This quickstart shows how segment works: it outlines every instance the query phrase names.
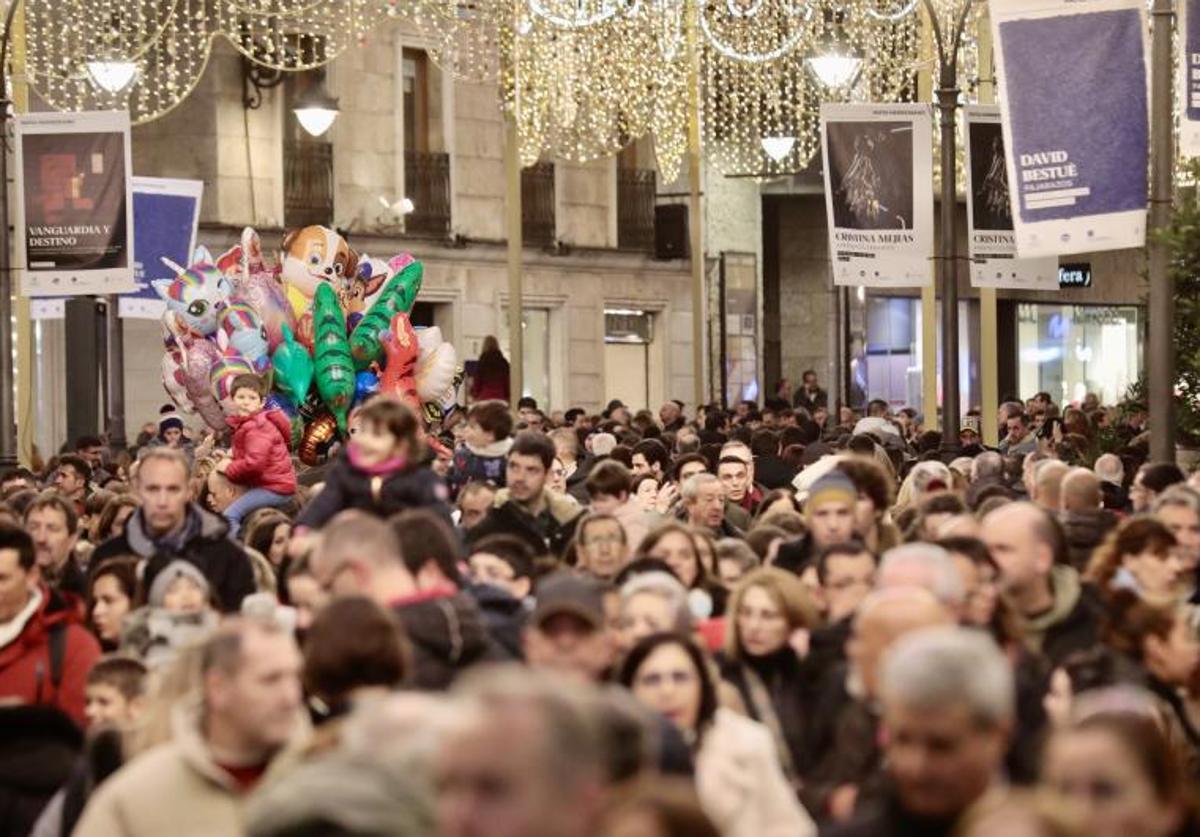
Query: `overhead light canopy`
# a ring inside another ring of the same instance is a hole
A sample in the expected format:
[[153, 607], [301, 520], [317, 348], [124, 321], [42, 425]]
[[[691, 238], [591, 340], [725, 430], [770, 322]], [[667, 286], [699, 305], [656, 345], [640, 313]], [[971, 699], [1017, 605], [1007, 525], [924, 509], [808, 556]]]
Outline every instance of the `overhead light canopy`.
[[93, 83], [109, 93], [115, 94], [120, 92], [130, 85], [136, 76], [138, 71], [137, 64], [131, 61], [123, 60], [91, 60], [86, 62], [86, 69]]
[[805, 58], [806, 65], [821, 84], [827, 88], [836, 89], [849, 87], [856, 81], [864, 61], [845, 47], [834, 45], [818, 54]]
[[339, 114], [338, 100], [330, 95], [322, 86], [317, 86], [303, 95], [297, 103], [294, 109], [295, 114], [302, 127], [312, 136], [317, 137], [329, 130]]
[[761, 144], [763, 149], [768, 156], [776, 163], [781, 163], [792, 151], [796, 141], [796, 137], [786, 136], [762, 137]]

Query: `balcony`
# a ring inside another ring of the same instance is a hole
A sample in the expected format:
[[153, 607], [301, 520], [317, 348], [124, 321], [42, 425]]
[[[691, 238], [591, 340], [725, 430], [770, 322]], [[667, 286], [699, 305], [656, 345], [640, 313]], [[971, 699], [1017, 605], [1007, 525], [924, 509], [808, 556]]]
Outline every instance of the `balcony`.
[[625, 250], [653, 252], [655, 244], [656, 171], [652, 169], [617, 168], [617, 198], [618, 248]]
[[448, 153], [405, 151], [405, 195], [413, 202], [414, 210], [405, 217], [405, 231], [409, 235], [445, 238], [451, 233], [451, 206], [450, 159]]
[[526, 244], [538, 246], [548, 246], [554, 243], [556, 235], [555, 204], [555, 172], [553, 163], [537, 163], [521, 171], [522, 227], [523, 240]]
[[285, 226], [292, 228], [311, 225], [332, 225], [334, 210], [334, 189], [333, 148], [331, 143], [302, 141], [288, 141], [284, 149], [284, 200]]

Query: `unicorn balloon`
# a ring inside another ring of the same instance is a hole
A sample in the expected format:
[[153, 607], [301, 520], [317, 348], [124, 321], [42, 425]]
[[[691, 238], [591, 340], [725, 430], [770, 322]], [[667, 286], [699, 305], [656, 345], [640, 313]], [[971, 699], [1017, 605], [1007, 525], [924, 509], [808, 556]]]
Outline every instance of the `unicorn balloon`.
[[217, 331], [219, 313], [227, 304], [233, 289], [230, 281], [215, 265], [207, 249], [202, 246], [195, 251], [193, 264], [186, 269], [163, 257], [163, 263], [178, 273], [173, 280], [157, 280], [151, 283], [167, 305], [166, 317], [172, 319], [181, 326], [183, 331], [204, 337], [210, 336]]
[[265, 327], [257, 313], [247, 302], [235, 300], [220, 311], [218, 321], [221, 330], [228, 339], [228, 345], [251, 365], [257, 373], [265, 372], [270, 365], [269, 343]]

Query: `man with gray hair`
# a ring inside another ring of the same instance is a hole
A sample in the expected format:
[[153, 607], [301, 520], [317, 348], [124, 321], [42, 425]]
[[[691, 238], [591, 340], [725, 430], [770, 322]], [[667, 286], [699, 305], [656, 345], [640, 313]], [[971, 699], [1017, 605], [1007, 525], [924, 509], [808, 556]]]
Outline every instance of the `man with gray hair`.
[[1128, 510], [1129, 500], [1128, 494], [1124, 486], [1125, 472], [1124, 462], [1116, 454], [1106, 453], [1098, 457], [1093, 468], [1097, 476], [1101, 481], [1101, 487], [1104, 497], [1104, 507], [1112, 511], [1121, 512]]
[[681, 490], [682, 501], [687, 524], [711, 532], [715, 538], [730, 537], [743, 537], [743, 533], [726, 520], [726, 509], [725, 490], [719, 478], [707, 472], [701, 472], [690, 477], [684, 481]]
[[606, 764], [603, 731], [586, 688], [524, 667], [498, 667], [479, 670], [464, 678], [455, 692], [455, 723], [440, 743], [434, 762], [439, 834], [443, 837], [588, 837], [598, 832], [606, 794]]
[[965, 591], [962, 576], [950, 554], [940, 546], [931, 543], [917, 542], [895, 547], [884, 554], [875, 581], [876, 589], [891, 589], [905, 587], [917, 587], [931, 592], [945, 608], [956, 615], [960, 615], [965, 601]]
[[1008, 659], [986, 633], [957, 627], [932, 627], [910, 633], [892, 645], [881, 666], [880, 693], [885, 734], [884, 755], [890, 786], [883, 800], [859, 811], [853, 821], [829, 833], [838, 837], [952, 834], [961, 815], [995, 786], [1015, 717], [1013, 676]]
[[[1173, 485], [1154, 499], [1152, 512], [1175, 536], [1179, 553], [1183, 559], [1189, 578], [1184, 580], [1189, 591], [1195, 590], [1197, 569], [1200, 564], [1200, 494], [1185, 485]], [[1194, 604], [1197, 600], [1197, 594], [1190, 597]]]

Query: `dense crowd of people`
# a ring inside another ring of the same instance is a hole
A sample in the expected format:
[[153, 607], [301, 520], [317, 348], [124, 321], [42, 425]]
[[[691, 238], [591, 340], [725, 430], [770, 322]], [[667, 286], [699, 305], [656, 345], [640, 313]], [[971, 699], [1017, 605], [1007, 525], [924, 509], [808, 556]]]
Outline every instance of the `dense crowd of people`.
[[92, 837], [225, 834], [570, 837], [969, 835], [1164, 837], [1200, 834], [1200, 477], [1149, 459], [1144, 409], [1055, 404], [1048, 394], [1000, 406], [998, 448], [982, 445], [977, 414], [967, 416], [952, 452], [915, 411], [872, 400], [862, 412], [832, 406], [811, 372], [800, 389], [730, 409], [666, 402], [655, 414], [613, 402], [598, 416], [581, 409], [544, 413], [535, 401], [476, 400], [431, 430], [403, 404], [379, 395], [354, 410], [348, 440], [317, 468], [292, 461], [288, 426], [263, 405], [264, 384], [252, 375], [235, 379], [229, 433], [198, 436], [169, 408], [126, 451], [84, 437], [40, 469], [0, 473], [0, 834]]

